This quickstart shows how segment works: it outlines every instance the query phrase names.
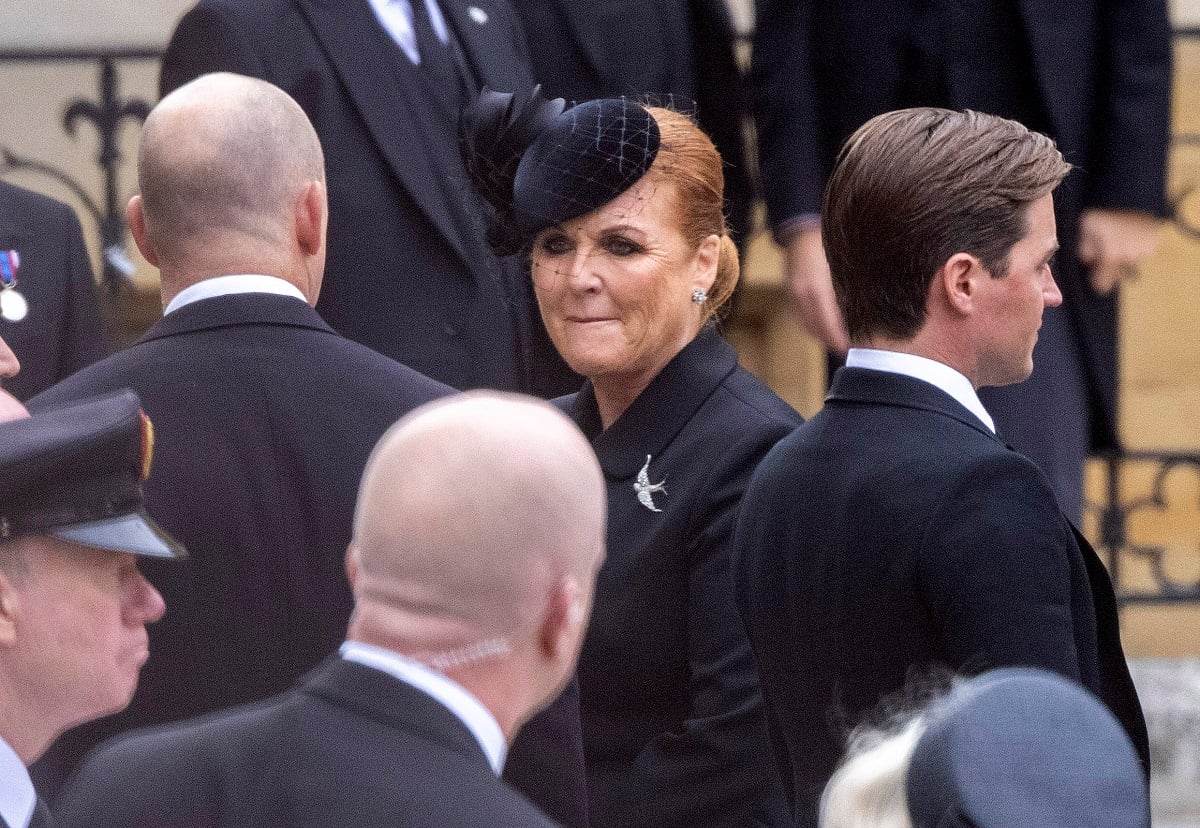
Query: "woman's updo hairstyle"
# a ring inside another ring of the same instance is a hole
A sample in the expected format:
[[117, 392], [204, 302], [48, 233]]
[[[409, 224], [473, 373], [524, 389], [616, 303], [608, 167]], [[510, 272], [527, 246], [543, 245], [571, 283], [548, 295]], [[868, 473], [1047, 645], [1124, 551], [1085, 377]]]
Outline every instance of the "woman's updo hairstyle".
[[657, 155], [647, 174], [671, 183], [677, 188], [674, 208], [678, 224], [684, 237], [694, 249], [706, 237], [713, 234], [721, 237], [716, 276], [704, 307], [707, 317], [712, 318], [726, 305], [733, 293], [740, 275], [739, 257], [725, 218], [723, 198], [724, 194], [723, 162], [712, 141], [689, 116], [673, 110], [656, 106], [647, 108], [659, 127], [660, 141]]

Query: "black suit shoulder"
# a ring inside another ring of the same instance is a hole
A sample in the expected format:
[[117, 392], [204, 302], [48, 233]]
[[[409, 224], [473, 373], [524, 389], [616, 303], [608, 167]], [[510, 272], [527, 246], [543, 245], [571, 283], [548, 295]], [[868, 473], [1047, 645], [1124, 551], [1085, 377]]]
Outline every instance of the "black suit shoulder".
[[[133, 345], [81, 371], [31, 401], [31, 407], [40, 408], [113, 389], [135, 381], [149, 388], [178, 381], [195, 388], [204, 378], [216, 386], [235, 384], [238, 372], [253, 368], [243, 361], [228, 364], [227, 374], [190, 375], [178, 366], [209, 363], [216, 366], [238, 357], [253, 357], [255, 362], [269, 362], [275, 366], [269, 376], [278, 379], [283, 374], [330, 382], [310, 385], [311, 398], [321, 398], [322, 392], [353, 387], [355, 397], [390, 400], [401, 408], [407, 399], [429, 400], [454, 390], [371, 349], [337, 334], [310, 308], [291, 298], [254, 294], [202, 300], [174, 312], [189, 321], [178, 326], [175, 319], [162, 319]], [[266, 393], [267, 384], [241, 388], [243, 392]], [[289, 390], [303, 396], [305, 388], [296, 386]], [[347, 404], [353, 400], [341, 398], [330, 402]], [[404, 394], [399, 400], [393, 396], [399, 390]]]
[[[90, 757], [60, 799], [57, 810], [61, 826], [119, 825], [128, 828], [304, 828], [334, 825], [466, 828], [479, 825], [548, 827], [553, 824], [522, 797], [498, 781], [464, 727], [447, 710], [408, 686], [388, 686], [396, 680], [379, 673], [360, 685], [359, 692], [370, 697], [361, 704], [303, 685], [265, 702], [211, 715], [178, 725], [137, 732], [105, 744]], [[343, 663], [332, 668], [344, 673], [369, 669]]]
[[0, 180], [0, 217], [7, 221], [24, 219], [39, 224], [49, 221], [64, 225], [70, 223], [73, 212], [67, 205], [49, 197], [11, 184]]

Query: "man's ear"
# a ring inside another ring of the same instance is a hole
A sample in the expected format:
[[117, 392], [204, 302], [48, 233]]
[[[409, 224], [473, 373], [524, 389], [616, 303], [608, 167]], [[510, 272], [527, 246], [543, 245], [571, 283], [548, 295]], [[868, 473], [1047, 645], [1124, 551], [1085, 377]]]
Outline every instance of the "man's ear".
[[587, 620], [587, 608], [585, 595], [576, 578], [566, 575], [558, 582], [551, 595], [539, 631], [539, 645], [543, 655], [550, 660], [575, 657]]
[[146, 224], [141, 194], [132, 197], [126, 207], [125, 213], [126, 221], [138, 249], [149, 264], [155, 267], [159, 267], [159, 257], [156, 250], [150, 240]]
[[352, 591], [355, 589], [357, 579], [360, 568], [360, 555], [356, 546], [352, 543], [347, 549], [344, 560], [344, 566], [346, 575]]
[[296, 237], [302, 251], [309, 256], [317, 255], [323, 247], [325, 234], [327, 206], [324, 183], [315, 180], [308, 183], [296, 204]]
[[973, 312], [978, 294], [980, 280], [992, 278], [978, 258], [969, 253], [959, 252], [949, 258], [935, 276], [935, 281], [942, 290], [947, 306], [961, 315], [969, 315]]
[[20, 596], [12, 580], [7, 574], [0, 570], [0, 647], [12, 647], [17, 641], [18, 620], [20, 613]]

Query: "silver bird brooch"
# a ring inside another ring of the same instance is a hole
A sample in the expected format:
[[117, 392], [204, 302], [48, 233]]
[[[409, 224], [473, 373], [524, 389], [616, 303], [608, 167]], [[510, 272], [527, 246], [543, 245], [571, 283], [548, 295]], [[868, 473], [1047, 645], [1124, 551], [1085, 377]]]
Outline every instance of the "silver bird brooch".
[[639, 502], [649, 510], [655, 512], [661, 512], [652, 499], [652, 494], [656, 492], [666, 492], [665, 478], [658, 483], [651, 483], [649, 476], [649, 465], [651, 461], [651, 455], [647, 455], [645, 464], [639, 472], [633, 486]]

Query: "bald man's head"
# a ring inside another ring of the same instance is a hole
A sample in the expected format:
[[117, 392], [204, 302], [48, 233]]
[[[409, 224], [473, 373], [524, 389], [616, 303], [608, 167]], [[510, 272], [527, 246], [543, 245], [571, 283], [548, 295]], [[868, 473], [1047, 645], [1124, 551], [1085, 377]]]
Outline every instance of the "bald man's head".
[[460, 630], [463, 642], [431, 642], [435, 647], [492, 637], [519, 637], [540, 622], [549, 596], [566, 580], [579, 586], [577, 613], [587, 613], [595, 574], [603, 557], [606, 505], [603, 477], [591, 448], [573, 423], [550, 405], [530, 398], [490, 393], [470, 393], [427, 405], [397, 423], [378, 444], [365, 471], [357, 506], [351, 556], [357, 559], [356, 596], [358, 603], [369, 602], [389, 608], [410, 637], [419, 637], [425, 629]]
[[280, 89], [261, 80], [219, 72], [201, 77], [167, 95], [152, 111], [145, 123], [139, 148], [138, 178], [148, 236], [159, 253], [168, 255], [186, 245], [203, 245], [208, 238], [231, 233], [278, 245], [290, 244], [295, 203], [310, 182], [324, 180], [324, 164], [320, 144], [314, 129], [300, 106]]

